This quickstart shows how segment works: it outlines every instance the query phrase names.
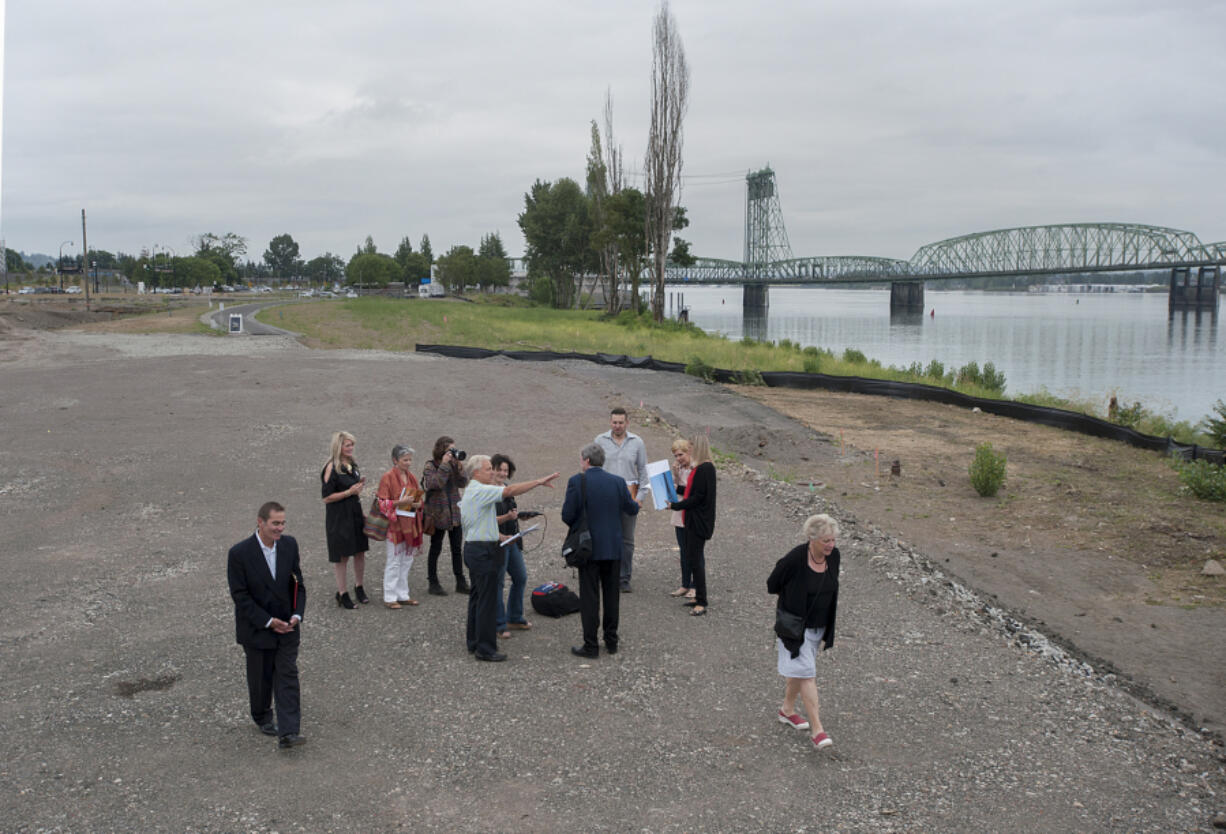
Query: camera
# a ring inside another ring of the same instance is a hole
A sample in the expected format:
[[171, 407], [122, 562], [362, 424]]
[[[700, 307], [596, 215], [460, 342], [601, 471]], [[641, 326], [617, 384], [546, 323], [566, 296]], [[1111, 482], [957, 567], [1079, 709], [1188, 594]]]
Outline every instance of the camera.
[[538, 511], [518, 511], [518, 519], [524, 520], [538, 517], [542, 515], [542, 513]]
[[448, 451], [456, 461], [464, 461], [467, 457], [467, 453], [452, 446]]

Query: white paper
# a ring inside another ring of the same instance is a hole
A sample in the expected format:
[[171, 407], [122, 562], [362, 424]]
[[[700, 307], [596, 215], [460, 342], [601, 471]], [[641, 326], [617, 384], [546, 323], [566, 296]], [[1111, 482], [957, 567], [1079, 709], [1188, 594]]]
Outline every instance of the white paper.
[[501, 542], [499, 546], [504, 546], [520, 538], [525, 534], [533, 531], [539, 528], [540, 524], [534, 524], [520, 531], [520, 532]]

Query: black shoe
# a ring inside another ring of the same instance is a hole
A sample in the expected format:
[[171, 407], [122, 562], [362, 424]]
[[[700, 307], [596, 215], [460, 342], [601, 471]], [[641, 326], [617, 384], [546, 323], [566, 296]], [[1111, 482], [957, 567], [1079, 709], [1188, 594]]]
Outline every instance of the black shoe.
[[439, 596], [447, 596], [448, 594], [442, 586], [437, 582], [429, 583], [428, 594]]
[[456, 581], [455, 592], [458, 594], [464, 594], [466, 595], [471, 593], [471, 588], [467, 581], [463, 577], [459, 577]]
[[620, 593], [632, 593], [632, 587], [628, 584], [624, 584], [620, 586]]
[[618, 644], [614, 643], [612, 644], [606, 643], [606, 651], [609, 655], [613, 655], [617, 654], [618, 650]]
[[348, 592], [340, 593], [338, 592], [335, 596], [338, 607], [340, 607], [351, 610], [356, 608], [356, 606], [350, 598]]
[[278, 734], [275, 722], [269, 721], [258, 725], [260, 732], [269, 736], [275, 736]]
[[478, 653], [474, 653], [475, 660], [490, 662], [501, 662], [507, 660], [507, 654], [497, 652], [490, 654]]
[[354, 596], [358, 603], [364, 604], [368, 604], [370, 600], [365, 591], [363, 585], [356, 585], [355, 588]]
[[296, 733], [292, 733], [281, 736], [278, 741], [278, 747], [281, 749], [287, 749], [304, 744], [308, 739]]
[[599, 655], [599, 649], [589, 649], [585, 647], [572, 647], [571, 652], [574, 656], [591, 659], [596, 659]]

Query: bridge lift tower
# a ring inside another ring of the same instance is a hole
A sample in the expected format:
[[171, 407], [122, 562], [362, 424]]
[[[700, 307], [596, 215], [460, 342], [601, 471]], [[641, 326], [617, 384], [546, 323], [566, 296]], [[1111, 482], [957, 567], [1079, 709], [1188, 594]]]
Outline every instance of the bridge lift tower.
[[746, 175], [746, 200], [744, 250], [744, 276], [747, 280], [744, 289], [744, 308], [765, 310], [769, 305], [767, 280], [770, 276], [772, 262], [791, 259], [792, 255], [783, 218], [774, 172], [769, 166]]

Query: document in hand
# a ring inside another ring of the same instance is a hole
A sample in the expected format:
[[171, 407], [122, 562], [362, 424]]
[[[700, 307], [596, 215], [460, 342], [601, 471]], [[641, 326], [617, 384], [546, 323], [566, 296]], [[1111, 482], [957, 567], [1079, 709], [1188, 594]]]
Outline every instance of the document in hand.
[[667, 460], [662, 460], [647, 463], [647, 470], [655, 509], [667, 509], [672, 502], [678, 501], [674, 480]]

